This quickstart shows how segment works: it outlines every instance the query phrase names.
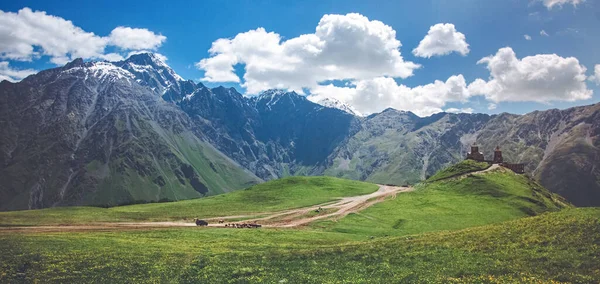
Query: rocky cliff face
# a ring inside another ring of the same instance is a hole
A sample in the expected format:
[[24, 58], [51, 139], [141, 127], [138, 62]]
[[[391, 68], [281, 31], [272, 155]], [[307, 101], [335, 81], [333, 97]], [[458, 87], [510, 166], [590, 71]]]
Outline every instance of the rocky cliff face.
[[328, 162], [328, 157], [333, 150], [351, 134], [359, 123], [359, 118], [337, 109], [322, 107], [293, 92], [285, 92], [276, 90], [268, 91], [255, 98], [245, 98], [234, 89], [219, 87], [212, 89], [202, 88], [181, 102], [180, 106], [195, 122], [199, 128], [217, 148], [263, 179], [272, 179], [290, 175], [321, 174]]
[[491, 118], [487, 115], [450, 114], [442, 113], [429, 117], [421, 118], [410, 112], [404, 112], [391, 109], [387, 109], [381, 113], [369, 116], [362, 122], [360, 131], [348, 139], [347, 143], [338, 147], [332, 157], [333, 162], [326, 171], [327, 174], [343, 177], [370, 181], [378, 183], [390, 183], [399, 184], [414, 183], [424, 179], [446, 166], [462, 159], [466, 154], [465, 148], [476, 139], [475, 133]]
[[471, 143], [478, 143], [489, 158], [497, 145], [502, 147], [505, 159], [526, 164], [527, 171], [552, 190], [566, 197], [576, 205], [600, 205], [600, 153], [598, 136], [600, 132], [600, 104], [563, 110], [552, 110], [521, 115], [448, 114], [442, 113], [422, 118], [411, 113], [391, 109], [366, 117], [359, 117], [337, 107], [326, 107], [313, 103], [297, 93], [272, 90], [251, 98], [244, 97], [233, 88], [208, 88], [202, 84], [184, 80], [152, 54], [139, 54], [120, 62], [85, 62], [77, 59], [63, 67], [40, 72], [18, 83], [0, 82], [0, 210], [22, 209], [81, 204], [110, 205], [137, 202], [193, 198], [239, 189], [260, 181], [291, 175], [331, 175], [380, 183], [404, 184], [418, 182], [442, 168], [463, 159]]

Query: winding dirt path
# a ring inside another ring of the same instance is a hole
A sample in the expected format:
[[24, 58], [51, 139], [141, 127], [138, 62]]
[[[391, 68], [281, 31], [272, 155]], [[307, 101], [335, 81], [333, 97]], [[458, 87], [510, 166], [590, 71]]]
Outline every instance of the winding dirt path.
[[[387, 199], [388, 197], [395, 198], [397, 193], [412, 191], [413, 187], [403, 187], [383, 185], [379, 185], [379, 189], [371, 194], [341, 198], [337, 201], [331, 201], [318, 205], [276, 212], [251, 214], [247, 215], [224, 216], [206, 219], [210, 223], [208, 227], [221, 227], [225, 228], [225, 223], [221, 224], [216, 221], [221, 220], [247, 219], [242, 221], [236, 221], [236, 223], [257, 223], [267, 227], [274, 227], [287, 228], [305, 225], [314, 221], [328, 218], [334, 220], [342, 218], [351, 213], [358, 212]], [[95, 223], [84, 225], [60, 225], [38, 226], [8, 227], [0, 227], [0, 232], [57, 232], [74, 231], [134, 229], [166, 228], [173, 227], [196, 227], [195, 223], [187, 221], [163, 222], [124, 222], [102, 223]], [[257, 216], [263, 216], [265, 217], [255, 218]]]
[[454, 175], [439, 179], [432, 181], [435, 182], [452, 179], [461, 178], [467, 177], [468, 175], [475, 174], [480, 174], [485, 173], [490, 171], [495, 170], [501, 167], [499, 164], [492, 164], [491, 166], [483, 170], [464, 173]]
[[470, 174], [479, 174], [484, 173], [497, 169], [501, 167], [499, 164], [494, 164], [484, 170], [473, 172], [468, 173], [463, 175], [464, 176], [466, 176]]
[[[317, 205], [304, 208], [283, 211], [266, 217], [255, 219], [246, 220], [245, 222], [256, 222], [267, 227], [295, 227], [307, 224], [317, 220], [329, 218], [335, 220], [342, 218], [349, 214], [363, 210], [375, 204], [383, 201], [390, 197], [395, 198], [397, 193], [412, 191], [413, 187], [403, 187], [383, 185], [379, 185], [379, 189], [371, 194], [349, 197], [345, 197], [334, 203]], [[222, 226], [222, 224], [213, 224], [213, 226]]]

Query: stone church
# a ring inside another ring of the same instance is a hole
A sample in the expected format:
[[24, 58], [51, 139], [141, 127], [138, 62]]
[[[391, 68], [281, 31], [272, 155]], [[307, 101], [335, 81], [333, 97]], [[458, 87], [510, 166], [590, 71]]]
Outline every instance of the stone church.
[[525, 173], [524, 164], [517, 164], [505, 163], [503, 159], [502, 152], [499, 146], [497, 146], [494, 152], [494, 156], [492, 160], [485, 160], [485, 157], [483, 153], [479, 151], [479, 147], [476, 145], [471, 145], [471, 151], [467, 155], [466, 159], [474, 160], [480, 162], [486, 162], [490, 164], [498, 164], [509, 169], [510, 169], [516, 173], [522, 174]]

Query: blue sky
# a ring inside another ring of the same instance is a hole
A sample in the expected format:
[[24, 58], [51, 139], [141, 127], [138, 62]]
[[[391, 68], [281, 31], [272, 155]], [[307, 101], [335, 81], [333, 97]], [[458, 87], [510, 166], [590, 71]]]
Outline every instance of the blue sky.
[[[194, 64], [211, 56], [208, 51], [218, 38], [232, 38], [239, 34], [262, 27], [268, 32], [276, 32], [283, 41], [305, 34], [313, 34], [323, 15], [357, 13], [373, 21], [380, 21], [395, 31], [396, 37], [402, 44], [400, 51], [404, 61], [422, 65], [405, 78], [383, 72], [380, 77], [391, 77], [400, 85], [410, 88], [430, 84], [437, 80], [445, 81], [452, 76], [462, 74], [467, 85], [479, 78], [489, 81], [490, 73], [484, 64], [476, 64], [483, 57], [497, 54], [500, 48], [510, 47], [518, 59], [543, 54], [555, 54], [561, 58], [575, 57], [579, 64], [587, 68], [586, 76], [594, 76], [594, 66], [600, 63], [600, 34], [597, 30], [600, 22], [600, 3], [590, 0], [581, 2], [577, 0], [514, 0], [492, 1], [465, 0], [429, 1], [197, 1], [193, 3], [173, 1], [165, 2], [130, 1], [4, 1], [0, 6], [0, 11], [15, 13], [25, 7], [68, 20], [81, 29], [99, 36], [107, 36], [118, 26], [146, 29], [167, 38], [153, 50], [168, 57], [167, 63], [184, 78], [198, 80], [207, 76]], [[586, 80], [587, 91], [593, 91], [593, 96], [576, 96], [575, 101], [563, 101], [573, 96], [558, 93], [547, 98], [536, 98], [541, 92], [531, 91], [531, 101], [514, 101], [514, 96], [497, 92], [493, 95], [469, 95], [458, 100], [445, 98], [443, 104], [433, 107], [445, 110], [455, 108], [487, 113], [511, 112], [520, 113], [549, 108], [562, 108], [600, 102], [600, 88], [592, 81]], [[432, 27], [439, 23], [452, 23], [458, 33], [463, 34], [470, 51], [464, 56], [456, 52], [428, 58], [415, 56], [412, 52]], [[1, 59], [17, 70], [29, 69], [38, 70], [55, 67], [47, 55], [27, 61], [7, 58]], [[366, 94], [363, 100], [356, 97], [363, 95], [356, 90], [349, 104], [366, 104], [374, 98]], [[236, 87], [242, 94], [247, 90], [234, 82], [204, 82], [208, 86], [224, 85]], [[234, 65], [235, 71], [243, 84], [245, 62]], [[116, 52], [125, 55], [128, 51], [116, 46], [106, 46], [104, 53]], [[387, 103], [383, 97], [381, 104], [370, 106], [358, 106], [369, 112], [376, 110]], [[410, 107], [414, 104], [426, 104], [411, 101], [405, 104], [389, 102], [390, 106]], [[357, 80], [332, 81], [337, 88]], [[491, 103], [496, 105], [496, 109], [488, 109]], [[407, 97], [418, 91], [407, 91]], [[549, 36], [540, 35], [543, 29]], [[532, 40], [526, 40], [524, 35], [529, 35]], [[537, 87], [523, 86], [527, 90]], [[324, 85], [330, 81], [317, 82]], [[437, 96], [428, 93], [423, 96]], [[342, 95], [336, 98], [349, 98]], [[560, 3], [549, 7], [554, 2]]]

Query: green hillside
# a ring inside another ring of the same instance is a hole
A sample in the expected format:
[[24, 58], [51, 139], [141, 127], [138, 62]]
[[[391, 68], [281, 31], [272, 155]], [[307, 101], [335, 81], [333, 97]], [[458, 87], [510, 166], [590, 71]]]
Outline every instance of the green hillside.
[[331, 231], [367, 235], [402, 235], [444, 230], [452, 230], [501, 222], [522, 217], [530, 216], [571, 206], [561, 197], [550, 192], [536, 182], [523, 175], [518, 175], [507, 169], [501, 168], [485, 173], [441, 180], [442, 178], [484, 169], [483, 164], [470, 161], [464, 161], [441, 171], [424, 183], [417, 185], [415, 191], [400, 194], [394, 199], [377, 204], [362, 211], [337, 221], [324, 221], [316, 223], [312, 227]]
[[332, 201], [341, 197], [367, 194], [377, 190], [378, 186], [374, 184], [330, 177], [289, 177], [252, 186], [244, 190], [204, 198], [174, 202], [132, 205], [108, 208], [88, 207], [66, 207], [36, 210], [0, 212], [0, 225], [68, 224], [77, 224], [93, 222], [153, 221], [191, 219], [196, 217], [203, 218], [268, 212], [308, 206]]
[[[105, 165], [96, 160], [87, 165], [86, 170], [88, 175], [96, 177], [104, 177], [98, 183], [98, 189], [85, 195], [81, 201], [66, 205], [88, 205], [113, 206], [136, 203], [144, 203], [161, 200], [177, 201], [224, 193], [245, 188], [263, 181], [253, 174], [243, 169], [236, 163], [219, 152], [211, 145], [198, 139], [188, 132], [179, 134], [169, 133], [149, 137], [141, 140], [160, 141], [164, 144], [149, 152], [143, 150], [144, 144], [135, 140], [129, 143], [128, 147], [140, 150], [129, 156], [116, 159]], [[133, 167], [125, 166], [131, 159], [137, 161]], [[158, 155], [157, 152], [164, 154], [167, 158], [157, 158], [150, 153]], [[149, 169], [156, 166], [156, 170]]]
[[479, 162], [472, 160], [466, 160], [456, 164], [443, 169], [439, 171], [431, 177], [427, 179], [427, 182], [432, 182], [457, 176], [473, 172], [484, 170], [491, 166], [486, 162]]

